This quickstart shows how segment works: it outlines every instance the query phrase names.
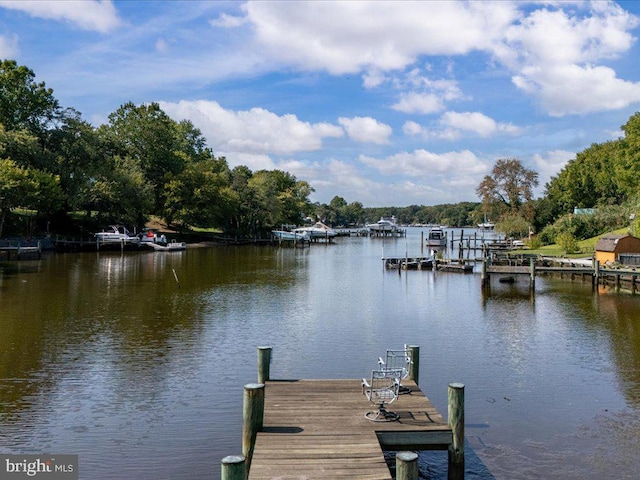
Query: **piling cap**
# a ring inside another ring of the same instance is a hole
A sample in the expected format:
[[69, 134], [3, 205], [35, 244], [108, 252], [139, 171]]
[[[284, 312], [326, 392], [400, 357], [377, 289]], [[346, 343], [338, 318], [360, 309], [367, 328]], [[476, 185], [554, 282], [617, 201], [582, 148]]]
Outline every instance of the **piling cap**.
[[242, 455], [231, 455], [224, 457], [222, 460], [222, 464], [226, 465], [237, 464], [245, 462], [245, 457]]
[[418, 458], [418, 454], [414, 452], [406, 451], [402, 451], [404, 452], [398, 452], [396, 455], [396, 459], [399, 459], [406, 462], [411, 462], [417, 459]]

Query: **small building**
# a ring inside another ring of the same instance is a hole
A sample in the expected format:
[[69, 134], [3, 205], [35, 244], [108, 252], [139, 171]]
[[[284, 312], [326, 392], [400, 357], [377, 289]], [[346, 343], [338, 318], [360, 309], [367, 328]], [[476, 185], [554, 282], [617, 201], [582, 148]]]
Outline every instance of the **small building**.
[[619, 262], [621, 256], [626, 257], [630, 254], [640, 254], [640, 239], [628, 234], [608, 234], [600, 238], [596, 244], [595, 253], [595, 259], [601, 263], [601, 264]]

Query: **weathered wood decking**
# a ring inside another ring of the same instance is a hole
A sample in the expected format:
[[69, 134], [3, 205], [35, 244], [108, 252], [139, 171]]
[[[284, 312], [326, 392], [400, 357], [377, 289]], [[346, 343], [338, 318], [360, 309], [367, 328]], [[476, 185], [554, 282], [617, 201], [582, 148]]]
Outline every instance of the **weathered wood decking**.
[[383, 450], [410, 450], [447, 449], [452, 441], [452, 430], [413, 381], [405, 380], [402, 384], [413, 389], [412, 393], [400, 395], [397, 401], [389, 405], [388, 409], [401, 415], [398, 422], [373, 422], [364, 418], [365, 412], [377, 409], [362, 393], [361, 380], [345, 380], [320, 380], [266, 381], [265, 386], [264, 422], [262, 430], [258, 433], [251, 463], [249, 479], [254, 480], [281, 478], [388, 479], [392, 478], [384, 458]]

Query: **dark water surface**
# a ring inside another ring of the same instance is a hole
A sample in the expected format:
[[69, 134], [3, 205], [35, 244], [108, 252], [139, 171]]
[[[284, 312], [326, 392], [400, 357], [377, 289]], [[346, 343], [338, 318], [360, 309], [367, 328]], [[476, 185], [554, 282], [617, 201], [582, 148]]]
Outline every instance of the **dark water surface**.
[[[447, 414], [447, 384], [453, 382], [465, 383], [467, 479], [638, 478], [640, 458], [640, 296], [611, 292], [591, 293], [591, 284], [540, 277], [531, 296], [527, 278], [512, 285], [493, 282], [490, 295], [482, 295], [479, 274], [384, 271], [381, 255], [420, 255], [420, 229], [410, 229], [408, 239], [339, 238], [334, 245], [297, 249], [271, 247], [203, 248], [171, 253], [108, 253], [49, 255], [40, 260], [0, 263], [0, 453], [78, 453], [82, 479], [218, 479], [223, 456], [241, 453], [242, 386], [256, 381], [256, 346], [269, 344], [274, 350], [271, 372], [273, 378], [360, 378], [368, 374], [383, 351], [409, 343], [421, 346], [420, 385], [443, 415]], [[446, 479], [447, 452], [420, 453], [421, 477]]]

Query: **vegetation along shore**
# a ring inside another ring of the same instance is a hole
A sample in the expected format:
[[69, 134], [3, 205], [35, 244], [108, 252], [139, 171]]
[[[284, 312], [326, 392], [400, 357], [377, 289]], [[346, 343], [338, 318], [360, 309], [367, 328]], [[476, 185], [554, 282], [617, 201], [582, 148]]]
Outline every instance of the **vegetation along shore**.
[[156, 103], [142, 104], [125, 103], [109, 115], [106, 123], [95, 128], [76, 109], [60, 105], [51, 89], [29, 68], [9, 59], [0, 62], [0, 193], [0, 236], [88, 235], [113, 222], [143, 228], [152, 218], [175, 232], [216, 232], [224, 237], [238, 239], [268, 238], [271, 230], [320, 219], [333, 226], [361, 225], [393, 214], [401, 224], [477, 225], [488, 219], [505, 235], [524, 239], [534, 249], [557, 243], [564, 254], [579, 252], [581, 241], [619, 228], [640, 235], [640, 217], [635, 216], [640, 200], [640, 113], [635, 113], [622, 127], [623, 137], [591, 146], [580, 153], [546, 184], [541, 198], [533, 197], [539, 174], [527, 168], [516, 158], [496, 159], [493, 170], [479, 184], [476, 191], [479, 201], [429, 206], [416, 205], [367, 208], [357, 201], [348, 202], [337, 195], [328, 205], [309, 201], [313, 190], [309, 183], [283, 170], [252, 170], [242, 165], [230, 168], [225, 157], [216, 157], [201, 132], [188, 120], [174, 121]]

